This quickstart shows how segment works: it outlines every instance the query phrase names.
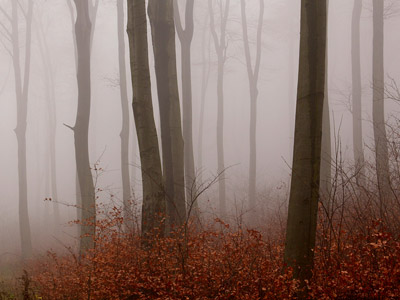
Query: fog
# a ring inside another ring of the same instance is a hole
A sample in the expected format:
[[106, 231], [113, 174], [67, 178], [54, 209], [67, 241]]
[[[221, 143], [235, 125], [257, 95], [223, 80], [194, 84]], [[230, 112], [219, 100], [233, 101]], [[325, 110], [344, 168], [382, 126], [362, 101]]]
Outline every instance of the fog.
[[[68, 222], [76, 219], [76, 171], [73, 133], [68, 126], [74, 126], [77, 109], [77, 81], [71, 17], [66, 0], [34, 1], [33, 12], [31, 61], [26, 135], [28, 202], [33, 248], [40, 253], [50, 246], [63, 248], [64, 244], [77, 245], [76, 228]], [[257, 115], [257, 201], [263, 214], [271, 213], [277, 206], [286, 203], [291, 172], [298, 64], [300, 1], [288, 0], [266, 0], [262, 34], [262, 53], [258, 86]], [[102, 169], [93, 173], [99, 203], [115, 202], [122, 206], [122, 190], [120, 152], [121, 110], [118, 68], [117, 13], [114, 0], [100, 0], [94, 32], [91, 62], [92, 97], [89, 136], [89, 150], [91, 166], [95, 164]], [[250, 114], [249, 87], [244, 54], [239, 0], [232, 0], [227, 25], [227, 59], [225, 63], [224, 104], [224, 121], [225, 177], [229, 215], [246, 211], [249, 173], [249, 130]], [[17, 142], [14, 131], [17, 119], [14, 73], [12, 62], [12, 47], [7, 35], [11, 30], [10, 23], [5, 14], [11, 15], [11, 1], [1, 0], [0, 27], [0, 206], [0, 254], [20, 255], [18, 215], [18, 175]], [[194, 34], [192, 45], [193, 135], [195, 166], [203, 181], [217, 176], [216, 124], [217, 120], [217, 59], [207, 19], [207, 1], [195, 1], [194, 20]], [[330, 105], [333, 150], [340, 141], [342, 155], [349, 162], [353, 160], [351, 97], [351, 24], [353, 1], [343, 0], [331, 0], [329, 4], [328, 41], [328, 97]], [[372, 1], [363, 1], [361, 29], [362, 115], [366, 159], [372, 159], [373, 132], [371, 123], [372, 95]], [[50, 182], [49, 112], [45, 74], [45, 63], [40, 53], [43, 43], [47, 43], [54, 92], [56, 131], [56, 157], [58, 200], [61, 212], [61, 219], [59, 228], [52, 223], [53, 203], [45, 199], [53, 198]], [[140, 161], [131, 105], [132, 93], [130, 75], [128, 39], [126, 35], [126, 50], [130, 127], [130, 170], [132, 194], [139, 210], [142, 196]], [[397, 57], [400, 51], [399, 16], [395, 13], [385, 18], [385, 75], [396, 80], [400, 78], [400, 61]], [[255, 0], [246, 0], [251, 55], [254, 64], [256, 32], [259, 2]], [[205, 116], [202, 150], [198, 143], [201, 102], [202, 69], [204, 64], [210, 69], [205, 101]], [[199, 201], [205, 214], [217, 215], [218, 201], [218, 183], [209, 188]], [[150, 48], [149, 53], [154, 113], [158, 132], [160, 126], [153, 52]], [[21, 67], [24, 63], [26, 25], [21, 10], [19, 23]], [[398, 112], [398, 106], [394, 101], [386, 100], [385, 107], [387, 119]], [[176, 36], [178, 81], [180, 87], [180, 43]], [[198, 161], [199, 150], [203, 153], [202, 166]], [[182, 15], [185, 1], [179, 1]], [[220, 23], [219, 14], [215, 14], [216, 24]], [[204, 46], [206, 61], [201, 58]], [[153, 46], [149, 30], [149, 47]], [[25, 11], [26, 1], [20, 1]], [[42, 29], [44, 40], [39, 36]]]

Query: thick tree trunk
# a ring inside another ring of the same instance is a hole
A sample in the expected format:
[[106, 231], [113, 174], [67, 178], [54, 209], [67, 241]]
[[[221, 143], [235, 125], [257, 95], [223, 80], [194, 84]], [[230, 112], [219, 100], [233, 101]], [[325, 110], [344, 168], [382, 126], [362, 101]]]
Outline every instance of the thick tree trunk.
[[246, 4], [245, 0], [241, 0], [242, 29], [245, 54], [249, 84], [250, 100], [250, 129], [249, 136], [250, 138], [249, 143], [250, 147], [249, 168], [249, 188], [248, 193], [250, 210], [253, 218], [255, 217], [256, 205], [256, 180], [257, 182], [256, 171], [257, 156], [256, 147], [257, 147], [256, 140], [257, 111], [258, 83], [259, 72], [261, 60], [261, 44], [264, 9], [264, 0], [260, 0], [259, 5], [259, 14], [257, 31], [256, 50], [256, 57], [255, 64], [253, 69], [251, 58], [249, 41], [247, 29]]
[[96, 216], [95, 196], [93, 180], [90, 166], [88, 140], [91, 96], [90, 53], [91, 22], [89, 17], [88, 8], [88, 0], [74, 0], [76, 8], [77, 14], [75, 29], [78, 61], [77, 66], [78, 100], [78, 104], [76, 122], [74, 128], [75, 149], [76, 163], [82, 206], [82, 216], [80, 248], [80, 253], [83, 254], [89, 249], [94, 247], [94, 240]]
[[19, 31], [18, 26], [19, 22], [18, 17], [18, 6], [17, 1], [12, 1], [12, 14], [11, 18], [12, 22], [12, 47], [15, 82], [15, 88], [17, 104], [17, 124], [15, 131], [17, 139], [18, 149], [19, 205], [19, 220], [22, 256], [23, 259], [30, 257], [32, 254], [32, 247], [30, 226], [28, 208], [27, 179], [26, 144], [27, 113], [28, 105], [28, 94], [30, 74], [31, 48], [31, 40], [33, 5], [32, 0], [29, 0], [26, 18], [25, 52], [24, 63], [24, 77], [22, 80], [20, 57]]
[[163, 235], [161, 220], [165, 214], [165, 196], [159, 147], [153, 111], [148, 56], [147, 25], [146, 10], [145, 0], [128, 1], [128, 21], [127, 30], [129, 39], [131, 74], [132, 78], [133, 98], [132, 104], [138, 140], [141, 163], [143, 190], [142, 223], [142, 231], [144, 235], [149, 234], [158, 227]]
[[123, 208], [124, 224], [128, 227], [132, 220], [131, 208], [130, 203], [131, 193], [129, 169], [129, 110], [127, 90], [126, 62], [125, 59], [125, 37], [124, 6], [124, 0], [117, 0], [117, 18], [118, 40], [119, 75], [122, 118], [122, 128], [120, 133], [121, 143], [120, 147], [121, 169], [123, 196]]
[[224, 69], [226, 58], [226, 27], [230, 4], [230, 0], [226, 0], [224, 8], [222, 12], [222, 3], [220, 7], [221, 11], [220, 36], [218, 37], [215, 27], [215, 20], [212, 0], [209, 0], [210, 23], [210, 27], [213, 38], [218, 61], [217, 82], [217, 100], [218, 98], [217, 108], [217, 171], [220, 176], [219, 185], [219, 196], [220, 214], [225, 217], [227, 212], [226, 205], [226, 186], [225, 179], [223, 175], [225, 171], [224, 148], [224, 74]]
[[375, 146], [377, 180], [380, 199], [380, 213], [382, 218], [385, 211], [385, 203], [387, 202], [390, 192], [390, 183], [389, 172], [388, 153], [384, 109], [384, 2], [381, 0], [373, 0], [373, 113], [372, 111]]
[[194, 29], [193, 10], [194, 12], [194, 0], [190, 0], [186, 1], [185, 14], [185, 29], [182, 28], [177, 0], [174, 0], [174, 16], [175, 24], [181, 46], [181, 68], [182, 90], [182, 111], [183, 109], [182, 120], [184, 147], [185, 182], [187, 208], [189, 214], [193, 213], [197, 215], [198, 213], [198, 206], [196, 201], [195, 203], [196, 193], [196, 180], [193, 145], [193, 124], [192, 117], [193, 113], [192, 108], [192, 88], [191, 55], [191, 45]]
[[321, 143], [323, 107], [324, 99], [325, 77], [326, 33], [327, 8], [326, 1], [316, 0], [301, 0], [301, 23], [300, 56], [295, 129], [294, 153], [286, 238], [285, 251], [285, 261], [288, 266], [293, 267], [295, 277], [302, 280], [310, 278], [312, 273], [315, 242], [319, 193]]
[[356, 179], [358, 184], [363, 185], [365, 180], [364, 169], [365, 160], [364, 157], [362, 131], [362, 106], [361, 102], [362, 98], [361, 79], [360, 45], [360, 21], [362, 9], [362, 0], [354, 0], [354, 4], [352, 18], [351, 43], [352, 71], [352, 102], [353, 124], [353, 148]]
[[158, 98], [160, 111], [161, 133], [163, 160], [163, 165], [165, 182], [168, 223], [169, 228], [182, 225], [186, 220], [185, 190], [184, 177], [184, 146], [182, 133], [180, 108], [176, 66], [175, 35], [173, 0], [157, 1], [159, 0], [149, 0], [148, 9], [152, 35]]

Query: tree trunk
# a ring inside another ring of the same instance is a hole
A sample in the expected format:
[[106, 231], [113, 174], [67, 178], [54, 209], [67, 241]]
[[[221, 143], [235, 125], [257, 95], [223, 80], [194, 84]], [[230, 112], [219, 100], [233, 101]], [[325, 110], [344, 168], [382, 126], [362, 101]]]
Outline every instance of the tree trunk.
[[[202, 66], [201, 89], [200, 103], [201, 102], [199, 121], [198, 148], [197, 157], [197, 164], [200, 171], [198, 175], [198, 182], [202, 183], [203, 158], [203, 143], [204, 121], [205, 103], [206, 97], [206, 93], [208, 85], [210, 72], [210, 42], [206, 43], [206, 31], [207, 25], [209, 21], [209, 12], [204, 20], [204, 24], [202, 36], [202, 53], [201, 51], [202, 59]], [[206, 59], [206, 45], [208, 48], [208, 62]]]
[[384, 4], [382, 0], [373, 0], [373, 113], [372, 111], [375, 146], [377, 180], [380, 199], [380, 213], [382, 218], [385, 211], [385, 204], [388, 199], [390, 191], [389, 165], [388, 160], [388, 152], [384, 111]]
[[195, 201], [196, 197], [196, 178], [193, 145], [193, 124], [192, 117], [193, 113], [192, 106], [192, 82], [191, 78], [192, 74], [191, 69], [191, 45], [194, 29], [193, 10], [194, 12], [194, 0], [190, 0], [186, 1], [185, 14], [185, 29], [182, 27], [177, 0], [174, 0], [174, 16], [175, 24], [181, 46], [181, 68], [182, 90], [182, 108], [183, 112], [182, 119], [184, 147], [185, 182], [186, 198], [188, 213], [189, 214], [193, 213], [198, 216], [198, 205]]
[[224, 155], [224, 133], [223, 135], [224, 127], [224, 69], [226, 58], [226, 50], [227, 46], [226, 41], [226, 27], [230, 4], [230, 0], [226, 0], [224, 9], [222, 12], [222, 2], [221, 5], [221, 16], [220, 35], [219, 40], [215, 27], [215, 20], [212, 0], [209, 0], [210, 23], [210, 27], [213, 38], [218, 61], [217, 82], [217, 98], [218, 100], [217, 111], [217, 173], [221, 176], [219, 182], [219, 194], [220, 214], [225, 217], [227, 212], [226, 205], [226, 185], [224, 176], [222, 176], [225, 170]]
[[294, 150], [292, 176], [288, 215], [285, 251], [285, 263], [293, 269], [295, 277], [303, 281], [311, 277], [312, 273], [315, 242], [319, 193], [321, 143], [323, 109], [325, 82], [326, 28], [327, 13], [326, 1], [316, 0], [301, 0], [301, 28], [299, 74], [297, 98]]
[[18, 26], [18, 5], [17, 1], [12, 1], [12, 32], [11, 30], [12, 40], [13, 62], [15, 81], [15, 88], [17, 104], [17, 125], [15, 129], [18, 147], [18, 167], [19, 189], [19, 220], [22, 256], [23, 259], [30, 257], [32, 254], [32, 247], [30, 226], [28, 208], [27, 179], [26, 144], [27, 113], [28, 105], [28, 94], [30, 74], [31, 48], [31, 44], [33, 4], [32, 0], [29, 0], [26, 18], [25, 52], [24, 63], [24, 77], [22, 80], [20, 57], [19, 31]]
[[53, 205], [53, 215], [54, 229], [57, 231], [60, 224], [60, 216], [58, 198], [57, 178], [56, 157], [56, 113], [55, 90], [54, 77], [51, 56], [43, 29], [42, 25], [40, 22], [38, 33], [39, 48], [44, 68], [44, 77], [46, 92], [46, 101], [48, 110], [47, 111], [49, 119], [49, 153], [50, 171], [51, 193], [51, 198]]
[[80, 248], [80, 253], [83, 254], [89, 249], [94, 247], [94, 240], [96, 216], [95, 196], [93, 180], [90, 166], [88, 140], [91, 96], [90, 53], [91, 22], [88, 14], [89, 7], [88, 0], [74, 0], [76, 8], [77, 14], [75, 29], [78, 61], [77, 66], [78, 100], [78, 104], [76, 122], [74, 128], [75, 149], [76, 163], [82, 206], [82, 216]]
[[141, 164], [143, 191], [142, 222], [142, 231], [144, 235], [149, 234], [157, 228], [160, 228], [160, 233], [163, 234], [161, 219], [165, 214], [165, 198], [162, 171], [157, 133], [153, 112], [148, 54], [147, 28], [147, 24], [145, 0], [128, 1], [128, 21], [127, 30], [129, 39], [131, 74], [132, 78], [133, 98], [132, 104], [138, 140]]
[[362, 10], [362, 0], [354, 0], [354, 4], [352, 18], [351, 45], [352, 71], [352, 102], [353, 124], [353, 148], [355, 167], [355, 172], [357, 183], [363, 186], [365, 181], [364, 168], [365, 161], [364, 157], [362, 131], [362, 106], [361, 102], [362, 98], [361, 81], [360, 43], [360, 21]]
[[127, 90], [126, 62], [125, 59], [125, 37], [124, 6], [124, 0], [117, 0], [117, 14], [118, 44], [119, 72], [120, 92], [122, 116], [122, 128], [120, 133], [121, 143], [120, 147], [122, 184], [123, 194], [123, 208], [124, 224], [128, 227], [132, 220], [131, 208], [130, 205], [131, 193], [129, 169], [129, 110]]
[[256, 135], [257, 113], [258, 81], [261, 58], [261, 53], [262, 31], [264, 11], [264, 0], [259, 0], [259, 15], [257, 31], [256, 52], [256, 59], [254, 69], [253, 69], [252, 65], [247, 27], [246, 6], [245, 0], [241, 0], [242, 30], [247, 70], [249, 83], [250, 101], [250, 133], [249, 131], [250, 140], [249, 175], [249, 207], [253, 218], [255, 217], [256, 207], [256, 184], [257, 180], [256, 173], [256, 165], [257, 161], [256, 150]]
[[185, 192], [184, 175], [184, 146], [182, 134], [180, 106], [177, 79], [176, 63], [175, 40], [175, 28], [174, 21], [173, 0], [157, 1], [159, 0], [149, 0], [148, 9], [152, 35], [158, 97], [160, 112], [161, 133], [163, 160], [163, 165], [165, 182], [168, 223], [168, 228], [182, 225], [186, 220]]

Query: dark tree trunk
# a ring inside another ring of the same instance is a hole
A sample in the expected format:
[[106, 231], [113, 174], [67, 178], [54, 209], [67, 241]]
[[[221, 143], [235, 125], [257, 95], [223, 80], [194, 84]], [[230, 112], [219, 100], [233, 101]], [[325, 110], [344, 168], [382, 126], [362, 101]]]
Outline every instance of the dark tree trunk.
[[185, 190], [184, 177], [184, 146], [182, 134], [180, 106], [177, 79], [176, 63], [175, 40], [175, 31], [173, 5], [173, 0], [157, 1], [159, 0], [149, 0], [148, 9], [152, 35], [158, 98], [160, 111], [161, 133], [163, 160], [163, 166], [165, 182], [166, 198], [168, 222], [168, 227], [181, 226], [186, 220]]
[[319, 197], [320, 163], [323, 108], [325, 88], [325, 79], [326, 31], [327, 13], [326, 0], [301, 0], [301, 28], [299, 73], [297, 99], [293, 164], [285, 249], [285, 262], [288, 266], [293, 267], [294, 276], [302, 281], [310, 278], [312, 274], [317, 220], [317, 212]]
[[159, 222], [165, 215], [165, 198], [162, 171], [158, 140], [153, 111], [151, 89], [150, 75], [148, 57], [147, 24], [145, 0], [128, 1], [128, 21], [127, 30], [129, 39], [131, 74], [132, 78], [133, 98], [132, 104], [138, 140], [141, 164], [143, 191], [142, 222], [142, 231], [145, 235], [150, 234], [158, 227], [161, 231], [163, 235], [163, 224]]

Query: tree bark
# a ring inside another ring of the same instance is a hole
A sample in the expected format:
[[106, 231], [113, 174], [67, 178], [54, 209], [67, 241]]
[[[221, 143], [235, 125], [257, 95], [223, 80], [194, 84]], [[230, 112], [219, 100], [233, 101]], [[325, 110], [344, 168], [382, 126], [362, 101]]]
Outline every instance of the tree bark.
[[129, 167], [129, 110], [127, 90], [126, 62], [125, 59], [125, 37], [124, 6], [124, 0], [117, 0], [117, 18], [118, 40], [119, 77], [122, 118], [122, 126], [120, 134], [121, 143], [120, 146], [121, 171], [123, 195], [123, 208], [124, 224], [129, 227], [132, 220], [131, 208], [130, 204], [131, 194]]
[[352, 102], [353, 124], [353, 148], [356, 179], [358, 184], [363, 185], [365, 180], [364, 169], [365, 160], [364, 157], [362, 131], [362, 106], [361, 102], [362, 98], [361, 79], [360, 45], [360, 21], [362, 10], [362, 0], [354, 0], [354, 4], [352, 18], [351, 43], [352, 73]]
[[321, 143], [323, 107], [324, 100], [325, 80], [326, 31], [327, 13], [326, 1], [316, 0], [301, 0], [301, 28], [299, 74], [298, 84], [295, 129], [294, 154], [286, 236], [285, 253], [285, 263], [293, 269], [295, 277], [303, 281], [311, 277], [312, 273], [315, 242], [319, 193]]
[[373, 123], [375, 148], [377, 179], [380, 201], [380, 213], [382, 218], [385, 211], [385, 202], [387, 202], [390, 192], [389, 164], [388, 159], [388, 151], [384, 110], [384, 2], [381, 0], [373, 0], [373, 113]]
[[196, 174], [195, 169], [193, 145], [192, 96], [191, 45], [194, 29], [194, 21], [193, 17], [194, 7], [194, 0], [187, 0], [185, 8], [185, 28], [182, 27], [177, 0], [173, 0], [174, 8], [174, 17], [176, 29], [181, 46], [181, 69], [182, 91], [182, 119], [184, 147], [185, 182], [186, 199], [188, 214], [193, 213], [198, 216], [198, 206], [196, 201], [195, 203], [196, 193]]
[[131, 70], [133, 94], [133, 100], [132, 104], [138, 140], [141, 164], [143, 191], [142, 222], [142, 232], [146, 235], [151, 233], [157, 228], [161, 229], [160, 233], [163, 234], [161, 219], [165, 216], [165, 197], [161, 161], [156, 127], [154, 119], [151, 90], [150, 75], [148, 57], [147, 24], [145, 0], [128, 0], [128, 22], [127, 29], [129, 40]]
[[89, 249], [94, 247], [95, 224], [96, 220], [95, 194], [93, 180], [90, 166], [88, 140], [88, 136], [90, 115], [91, 91], [91, 73], [90, 50], [91, 22], [89, 16], [89, 5], [88, 0], [74, 0], [77, 14], [75, 29], [77, 52], [78, 59], [77, 64], [78, 102], [76, 122], [73, 129], [74, 133], [76, 163], [82, 206], [81, 215], [82, 213], [80, 247], [80, 254], [84, 254]]
[[155, 68], [160, 115], [162, 148], [163, 158], [163, 166], [165, 182], [168, 230], [173, 227], [182, 225], [186, 220], [185, 190], [184, 175], [184, 146], [182, 133], [180, 108], [177, 78], [176, 63], [175, 40], [175, 28], [174, 21], [173, 0], [157, 1], [159, 0], [149, 0], [148, 6], [148, 10], [151, 27], [155, 64]]
[[220, 214], [225, 217], [227, 212], [226, 205], [226, 183], [223, 174], [225, 170], [224, 155], [224, 145], [223, 141], [224, 137], [224, 69], [226, 58], [226, 51], [227, 47], [226, 40], [226, 26], [229, 12], [230, 0], [226, 0], [224, 9], [222, 11], [222, 1], [220, 7], [221, 13], [220, 36], [218, 37], [215, 27], [215, 20], [212, 0], [209, 0], [208, 4], [210, 15], [210, 28], [213, 39], [218, 62], [217, 77], [217, 97], [218, 101], [217, 110], [217, 166], [217, 172], [220, 176], [219, 185], [219, 196]]
[[256, 147], [256, 135], [257, 113], [258, 82], [261, 59], [261, 53], [262, 31], [264, 11], [264, 0], [259, 0], [259, 13], [257, 30], [256, 51], [256, 58], [253, 70], [247, 28], [246, 5], [245, 0], [241, 0], [241, 8], [242, 24], [243, 38], [246, 62], [249, 83], [250, 101], [250, 130], [249, 134], [250, 138], [249, 176], [249, 186], [248, 190], [249, 206], [252, 217], [255, 217], [256, 205], [256, 184], [257, 180], [256, 173], [257, 154]]
[[11, 32], [12, 44], [13, 62], [15, 81], [15, 87], [17, 107], [17, 124], [15, 131], [17, 139], [18, 149], [19, 206], [19, 220], [21, 244], [22, 256], [23, 259], [28, 258], [32, 255], [32, 247], [30, 225], [28, 209], [27, 176], [26, 145], [27, 112], [28, 108], [28, 93], [30, 77], [31, 49], [32, 22], [33, 8], [33, 1], [29, 0], [26, 16], [25, 54], [24, 61], [24, 76], [22, 80], [20, 57], [19, 31], [18, 26], [19, 21], [18, 16], [18, 5], [17, 1], [12, 1]]

